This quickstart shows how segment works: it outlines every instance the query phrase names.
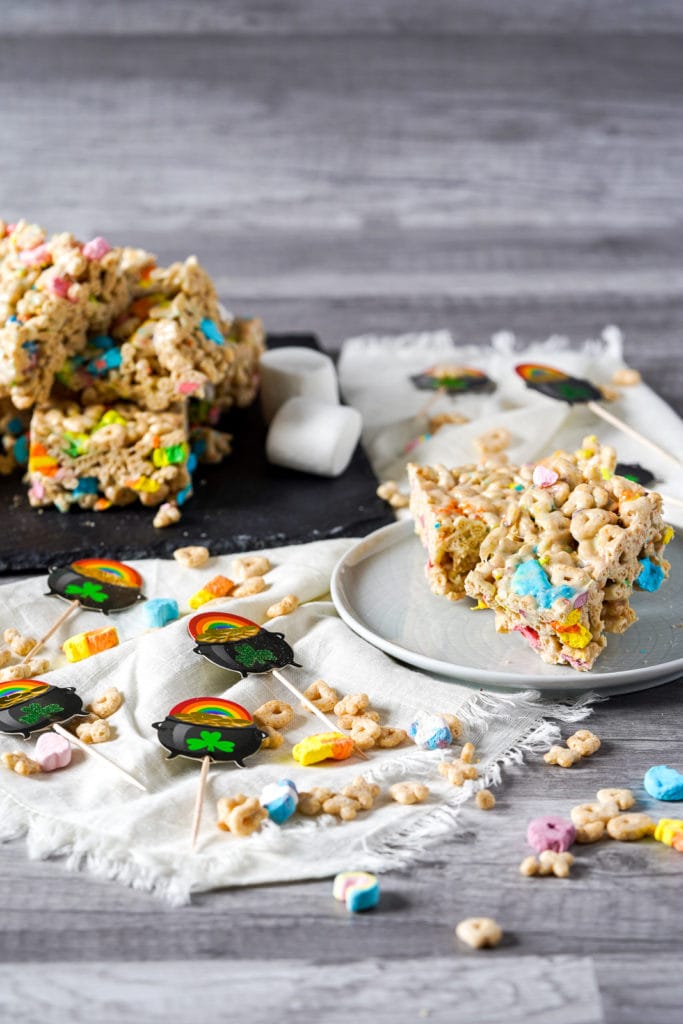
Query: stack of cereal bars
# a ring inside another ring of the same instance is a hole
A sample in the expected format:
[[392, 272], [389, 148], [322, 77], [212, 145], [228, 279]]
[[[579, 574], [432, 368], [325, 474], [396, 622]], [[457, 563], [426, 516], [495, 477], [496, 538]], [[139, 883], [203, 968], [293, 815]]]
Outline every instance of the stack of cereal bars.
[[179, 520], [179, 508], [192, 493], [192, 473], [199, 461], [218, 462], [229, 450], [229, 437], [212, 428], [222, 412], [233, 406], [246, 406], [255, 398], [259, 357], [264, 347], [261, 321], [229, 318], [219, 304], [212, 280], [193, 257], [165, 268], [157, 267], [153, 256], [143, 250], [113, 247], [100, 237], [83, 244], [67, 233], [47, 237], [41, 228], [24, 222], [0, 225], [0, 473], [26, 465], [31, 506], [54, 505], [64, 512], [74, 505], [98, 511], [136, 501], [158, 508], [154, 523], [160, 527]]
[[674, 534], [661, 518], [662, 497], [615, 473], [616, 452], [590, 435], [576, 453], [557, 451], [538, 463], [516, 467], [509, 465], [464, 466], [455, 468], [409, 466], [411, 508], [417, 533], [428, 553], [427, 575], [431, 591], [455, 601], [466, 595], [477, 600], [477, 608], [493, 609], [498, 632], [518, 632], [545, 662], [589, 671], [605, 646], [605, 633], [622, 633], [638, 618], [629, 602], [633, 587], [650, 592], [657, 590], [671, 568], [662, 553]]

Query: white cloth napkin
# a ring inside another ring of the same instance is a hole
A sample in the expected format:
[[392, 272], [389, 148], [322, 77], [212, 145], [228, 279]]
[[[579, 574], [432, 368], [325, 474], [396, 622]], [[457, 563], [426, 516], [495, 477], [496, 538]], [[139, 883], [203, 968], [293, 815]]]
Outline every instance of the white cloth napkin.
[[[374, 469], [380, 480], [394, 479], [402, 485], [406, 484], [405, 465], [408, 460], [424, 465], [442, 462], [450, 466], [476, 461], [475, 437], [494, 427], [507, 427], [513, 438], [507, 453], [512, 462], [532, 461], [558, 448], [577, 449], [584, 435], [595, 434], [604, 443], [616, 446], [620, 462], [637, 463], [654, 473], [656, 480], [651, 486], [665, 495], [683, 500], [683, 469], [594, 415], [585, 405], [570, 406], [529, 389], [513, 369], [520, 362], [542, 362], [597, 384], [609, 384], [614, 371], [624, 367], [621, 332], [614, 326], [606, 328], [601, 337], [574, 347], [562, 336], [521, 347], [509, 331], [494, 335], [490, 346], [456, 345], [447, 331], [391, 337], [365, 336], [348, 340], [343, 346], [339, 364], [340, 387], [345, 400], [360, 410], [364, 420], [363, 441]], [[632, 388], [622, 387], [617, 401], [600, 403], [611, 413], [679, 458], [683, 452], [683, 420], [644, 383]], [[409, 378], [442, 361], [484, 370], [497, 386], [493, 394], [431, 397], [430, 392], [417, 389]], [[446, 426], [424, 440], [428, 418], [440, 412], [460, 412], [471, 419], [467, 424]], [[664, 512], [668, 521], [683, 526], [683, 509], [665, 501]]]
[[[57, 667], [44, 677], [53, 685], [74, 686], [86, 703], [112, 684], [126, 696], [124, 706], [110, 719], [116, 737], [98, 748], [149, 787], [144, 794], [92, 757], [76, 750], [72, 764], [64, 770], [23, 778], [0, 767], [0, 840], [25, 835], [31, 857], [63, 856], [68, 867], [153, 892], [177, 904], [197, 890], [328, 876], [347, 869], [386, 870], [421, 858], [430, 839], [457, 828], [458, 806], [471, 795], [472, 783], [460, 790], [450, 786], [436, 772], [442, 752], [424, 752], [410, 744], [390, 750], [371, 750], [368, 763], [355, 759], [302, 769], [290, 756], [292, 745], [307, 734], [324, 731], [324, 726], [299, 708], [282, 748], [254, 754], [244, 771], [232, 765], [214, 765], [210, 772], [197, 852], [190, 851], [191, 820], [200, 771], [200, 762], [179, 758], [169, 761], [151, 726], [181, 700], [195, 696], [224, 696], [252, 710], [270, 698], [291, 699], [287, 691], [270, 676], [252, 676], [243, 681], [194, 654], [185, 618], [158, 631], [146, 631], [141, 606], [113, 617], [123, 641], [118, 647], [77, 664], [66, 664], [58, 650], [68, 635], [104, 624], [101, 614], [78, 611], [50, 641], [46, 650]], [[341, 622], [328, 598], [331, 569], [354, 541], [332, 540], [267, 551], [274, 568], [266, 578], [269, 590], [248, 599], [212, 602], [201, 610], [225, 608], [263, 623], [267, 606], [291, 591], [304, 603], [293, 615], [272, 621], [272, 628], [284, 631], [302, 668], [283, 670], [301, 690], [319, 676], [343, 694], [366, 691], [386, 724], [406, 728], [418, 709], [458, 713], [481, 758], [478, 784], [495, 784], [504, 763], [521, 760], [525, 751], [545, 748], [558, 733], [557, 721], [576, 721], [589, 713], [585, 702], [549, 706], [530, 694], [503, 696], [480, 693], [409, 670], [361, 640]], [[302, 791], [321, 784], [338, 792], [359, 773], [380, 782], [384, 791], [375, 808], [347, 824], [328, 817], [306, 819], [298, 815], [280, 827], [268, 821], [260, 833], [240, 839], [215, 828], [215, 802], [220, 796], [239, 793], [258, 796], [266, 783], [290, 777]], [[63, 605], [45, 594], [44, 580], [34, 579], [0, 587], [0, 624], [38, 635], [53, 622]], [[185, 569], [172, 560], [136, 561], [148, 597], [175, 596], [186, 614], [188, 598], [213, 574], [230, 575], [231, 556], [221, 556], [198, 570]], [[390, 801], [385, 793], [392, 781], [421, 778], [432, 791], [427, 803], [409, 808]], [[23, 742], [0, 734], [0, 750], [34, 750], [35, 738]]]

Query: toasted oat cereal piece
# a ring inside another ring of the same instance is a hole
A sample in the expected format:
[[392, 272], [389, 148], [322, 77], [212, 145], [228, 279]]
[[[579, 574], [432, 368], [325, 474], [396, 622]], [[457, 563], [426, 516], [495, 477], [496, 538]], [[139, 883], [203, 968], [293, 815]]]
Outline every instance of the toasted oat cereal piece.
[[334, 796], [333, 791], [322, 787], [314, 787], [311, 791], [299, 793], [299, 801], [297, 807], [298, 812], [307, 816], [316, 816], [323, 813], [323, 806], [324, 802]]
[[428, 787], [420, 782], [412, 781], [406, 781], [393, 784], [389, 789], [389, 794], [392, 800], [404, 805], [409, 805], [423, 802], [428, 796], [430, 791]]
[[453, 412], [451, 413], [439, 413], [429, 418], [428, 425], [428, 432], [433, 435], [438, 432], [443, 426], [450, 425], [461, 425], [470, 422], [470, 418], [461, 413]]
[[572, 749], [557, 745], [553, 745], [543, 756], [544, 761], [548, 764], [555, 765], [565, 768], [570, 768], [580, 759], [580, 755]]
[[5, 629], [3, 639], [13, 653], [20, 657], [24, 657], [29, 654], [36, 645], [36, 639], [24, 636], [16, 629], [12, 627]]
[[[322, 679], [317, 679], [303, 691], [303, 696], [305, 697], [323, 713], [327, 713], [333, 710], [339, 699], [337, 692]], [[307, 711], [306, 706], [302, 704], [302, 708]]]
[[160, 506], [155, 515], [153, 521], [153, 526], [158, 529], [165, 528], [180, 521], [181, 517], [181, 512], [175, 503], [169, 502], [165, 502]]
[[439, 774], [447, 778], [448, 782], [453, 785], [459, 787], [463, 785], [466, 780], [472, 780], [478, 777], [478, 770], [476, 766], [462, 761], [462, 759], [458, 759], [451, 762], [441, 762], [438, 767]]
[[342, 795], [354, 799], [362, 809], [367, 810], [372, 807], [375, 799], [380, 793], [380, 786], [370, 782], [362, 776], [358, 776], [349, 784], [342, 789]]
[[585, 823], [576, 827], [576, 832], [575, 841], [580, 844], [589, 844], [599, 840], [605, 835], [605, 822], [597, 820]]
[[6, 666], [11, 662], [12, 658], [12, 652], [7, 648], [3, 648], [0, 652], [0, 670]]
[[612, 818], [619, 814], [619, 809], [617, 803], [613, 800], [591, 802], [576, 806], [570, 811], [570, 816], [575, 826], [583, 826], [591, 822], [598, 821], [606, 823]]
[[636, 386], [642, 383], [642, 376], [638, 370], [631, 368], [623, 368], [614, 372], [611, 379], [612, 384], [623, 387], [629, 387]]
[[261, 745], [261, 749], [278, 749], [284, 743], [284, 736], [270, 725], [261, 725], [260, 728], [268, 734], [266, 739], [264, 739]]
[[461, 722], [457, 715], [447, 713], [439, 712], [439, 716], [445, 721], [451, 733], [453, 741], [455, 741], [462, 735], [463, 727]]
[[203, 546], [187, 546], [189, 547], [178, 548], [174, 550], [173, 557], [178, 563], [187, 568], [198, 568], [203, 566], [209, 560], [209, 552], [207, 548]]
[[503, 934], [502, 930], [496, 921], [491, 918], [484, 917], [480, 918], [469, 918], [462, 921], [456, 926], [455, 933], [458, 939], [471, 947], [475, 949], [496, 947], [501, 941]]
[[122, 693], [115, 687], [108, 687], [101, 695], [91, 702], [87, 710], [101, 719], [110, 717], [113, 714], [121, 707], [124, 699]]
[[599, 738], [589, 730], [584, 729], [578, 731], [566, 740], [568, 748], [573, 750], [581, 757], [586, 757], [590, 756], [600, 748], [601, 742]]
[[323, 812], [336, 816], [345, 821], [349, 821], [355, 819], [360, 808], [359, 803], [354, 799], [340, 794], [336, 794], [324, 801], [322, 805]]
[[384, 749], [393, 748], [403, 743], [408, 739], [408, 735], [406, 731], [400, 728], [388, 727], [383, 726], [379, 737], [376, 742], [377, 746]]
[[246, 556], [234, 559], [231, 565], [231, 571], [235, 580], [240, 583], [244, 582], [248, 579], [263, 576], [270, 571], [272, 567], [268, 558], [264, 556], [256, 555], [252, 556]]
[[519, 873], [526, 877], [533, 877], [539, 874], [539, 870], [540, 866], [537, 857], [534, 855], [529, 855], [519, 864]]
[[487, 789], [483, 789], [476, 792], [475, 801], [479, 809], [486, 810], [492, 809], [496, 803], [496, 799], [493, 793]]
[[480, 453], [485, 456], [494, 453], [502, 452], [510, 445], [511, 437], [510, 431], [502, 427], [494, 427], [480, 435], [475, 440], [475, 445]]
[[655, 828], [655, 822], [645, 813], [626, 813], [615, 816], [608, 821], [606, 826], [608, 835], [612, 838], [621, 841], [633, 841], [653, 835]]
[[111, 739], [112, 731], [107, 719], [98, 719], [94, 721], [86, 721], [78, 724], [75, 730], [76, 736], [83, 742], [89, 744], [95, 744], [105, 742]]
[[293, 594], [288, 594], [278, 602], [270, 606], [266, 611], [266, 618], [274, 618], [292, 613], [299, 605], [299, 598]]
[[262, 576], [254, 576], [246, 580], [234, 589], [231, 596], [234, 598], [240, 598], [252, 596], [265, 590], [267, 586]]
[[551, 850], [546, 850], [540, 853], [538, 857], [530, 856], [524, 859], [519, 866], [520, 873], [528, 877], [541, 876], [554, 876], [560, 878], [569, 878], [570, 868], [574, 861], [573, 855], [568, 852], [558, 852]]
[[602, 803], [607, 803], [614, 801], [621, 812], [629, 809], [634, 805], [635, 801], [634, 795], [630, 789], [622, 788], [604, 788], [597, 792], [597, 800]]
[[609, 385], [598, 385], [598, 388], [604, 400], [609, 402], [616, 401], [620, 398], [621, 392], [616, 388]]
[[375, 746], [376, 742], [380, 739], [382, 730], [378, 723], [374, 722], [371, 718], [360, 716], [352, 717], [352, 725], [350, 730], [350, 734], [355, 746], [362, 750], [370, 749]]
[[21, 751], [14, 752], [3, 752], [0, 758], [7, 769], [23, 776], [27, 776], [41, 772], [41, 765]]
[[279, 731], [286, 729], [292, 722], [294, 715], [294, 710], [292, 706], [286, 702], [277, 699], [266, 702], [253, 712], [253, 720], [260, 726], [268, 725]]
[[386, 501], [392, 508], [403, 508], [408, 506], [410, 501], [409, 497], [400, 491], [395, 481], [388, 480], [382, 483], [376, 488], [376, 494], [380, 499]]
[[7, 667], [0, 671], [0, 682], [22, 679], [30, 679], [49, 671], [50, 667], [50, 660], [46, 657], [36, 657], [16, 665]]
[[337, 716], [337, 719], [339, 727], [344, 730], [351, 730], [355, 722], [360, 718], [368, 719], [378, 724], [380, 723], [380, 718], [379, 713], [369, 708], [368, 708], [359, 715], [351, 715], [349, 714]]
[[472, 763], [476, 749], [474, 743], [468, 742], [463, 745], [460, 755], [460, 760], [467, 764]]
[[256, 797], [247, 797], [241, 794], [230, 797], [225, 797], [218, 800], [217, 805], [218, 818], [216, 823], [218, 828], [223, 831], [228, 831], [237, 836], [245, 837], [260, 829], [263, 821], [268, 817], [268, 813], [260, 804]]
[[355, 694], [350, 694], [341, 699], [334, 707], [334, 714], [339, 717], [346, 715], [357, 716], [362, 715], [369, 706], [369, 698], [367, 694], [363, 693], [357, 693]]

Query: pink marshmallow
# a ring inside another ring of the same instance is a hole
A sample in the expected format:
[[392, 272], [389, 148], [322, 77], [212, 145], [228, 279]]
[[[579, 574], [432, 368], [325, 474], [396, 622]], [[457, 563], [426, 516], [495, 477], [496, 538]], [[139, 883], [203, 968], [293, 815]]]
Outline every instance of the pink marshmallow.
[[199, 385], [198, 383], [191, 381], [180, 381], [177, 387], [177, 391], [181, 394], [192, 394], [198, 389]]
[[557, 482], [560, 476], [553, 470], [539, 465], [534, 468], [532, 480], [533, 478], [534, 485], [542, 488], [551, 486]]
[[68, 766], [71, 761], [72, 754], [71, 745], [67, 739], [52, 731], [47, 731], [38, 737], [35, 750], [35, 756], [43, 771], [47, 772]]
[[57, 276], [52, 278], [50, 285], [52, 293], [56, 295], [57, 297], [70, 300], [69, 292], [72, 282], [67, 279]]
[[533, 819], [529, 822], [527, 830], [527, 841], [530, 846], [539, 853], [548, 850], [563, 852], [569, 849], [576, 837], [576, 831], [572, 821], [556, 816], [547, 816]]
[[95, 260], [101, 260], [112, 248], [102, 236], [96, 236], [85, 244], [82, 251], [84, 256], [88, 259]]
[[23, 250], [19, 253], [19, 257], [24, 264], [31, 265], [46, 265], [52, 263], [52, 258], [48, 245], [43, 243], [27, 250]]

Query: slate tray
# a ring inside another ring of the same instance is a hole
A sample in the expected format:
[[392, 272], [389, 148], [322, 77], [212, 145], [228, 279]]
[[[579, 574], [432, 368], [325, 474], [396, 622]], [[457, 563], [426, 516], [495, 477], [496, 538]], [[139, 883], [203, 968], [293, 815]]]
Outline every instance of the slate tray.
[[[264, 447], [266, 431], [257, 402], [250, 409], [231, 411], [220, 425], [233, 434], [233, 453], [220, 466], [200, 466], [195, 475], [195, 494], [185, 507], [179, 524], [158, 531], [152, 525], [153, 511], [136, 505], [99, 513], [75, 509], [63, 514], [55, 509], [35, 510], [30, 507], [19, 475], [0, 479], [0, 573], [46, 570], [49, 565], [83, 557], [104, 556], [115, 558], [169, 557], [175, 548], [190, 543], [206, 543], [214, 554], [255, 549], [333, 537], [361, 536], [396, 520], [375, 494], [377, 481], [359, 445], [345, 474], [333, 480], [273, 467], [266, 461]], [[268, 336], [269, 348], [293, 344], [319, 347], [314, 335]]]

